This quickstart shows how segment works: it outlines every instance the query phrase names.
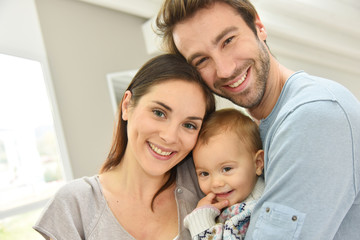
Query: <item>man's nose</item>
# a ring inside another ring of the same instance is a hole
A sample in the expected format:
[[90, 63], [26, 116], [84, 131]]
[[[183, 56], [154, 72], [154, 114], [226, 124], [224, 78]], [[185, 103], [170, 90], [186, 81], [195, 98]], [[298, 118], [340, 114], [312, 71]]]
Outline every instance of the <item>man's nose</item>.
[[236, 68], [236, 64], [230, 57], [222, 56], [217, 56], [215, 60], [214, 58], [214, 62], [216, 70], [217, 77], [221, 79], [228, 78], [232, 77], [234, 73]]

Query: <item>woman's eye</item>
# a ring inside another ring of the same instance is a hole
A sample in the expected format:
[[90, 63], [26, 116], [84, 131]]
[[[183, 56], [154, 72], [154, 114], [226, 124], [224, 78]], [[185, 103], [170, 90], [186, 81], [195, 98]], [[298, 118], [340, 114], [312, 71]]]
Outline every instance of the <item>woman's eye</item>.
[[165, 113], [161, 112], [163, 111], [157, 110], [153, 110], [154, 115], [158, 116], [156, 117], [162, 117], [160, 118], [165, 117]]
[[233, 168], [229, 167], [224, 167], [223, 170], [223, 172], [228, 172]]
[[184, 126], [185, 128], [192, 129], [196, 130], [197, 128], [197, 126], [191, 123], [185, 123]]
[[233, 39], [234, 37], [233, 36], [225, 40], [224, 45], [225, 46], [230, 43]]

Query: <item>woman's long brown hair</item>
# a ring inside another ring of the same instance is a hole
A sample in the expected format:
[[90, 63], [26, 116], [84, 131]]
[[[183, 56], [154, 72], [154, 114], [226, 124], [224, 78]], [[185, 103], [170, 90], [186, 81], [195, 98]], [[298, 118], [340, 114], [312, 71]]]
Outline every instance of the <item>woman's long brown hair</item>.
[[[142, 66], [132, 80], [127, 89], [132, 93], [131, 101], [132, 107], [136, 107], [137, 104], [140, 98], [150, 91], [151, 87], [166, 81], [170, 81], [173, 79], [180, 79], [185, 81], [197, 83], [202, 88], [204, 96], [206, 100], [206, 110], [204, 120], [213, 112], [215, 111], [215, 101], [214, 96], [207, 86], [203, 83], [199, 74], [196, 69], [187, 63], [183, 57], [173, 54], [163, 54], [151, 59]], [[122, 100], [120, 104], [117, 118], [118, 118], [114, 133], [111, 149], [106, 160], [100, 170], [100, 174], [108, 171], [119, 164], [123, 158], [128, 141], [127, 130], [127, 122], [122, 119]], [[165, 184], [157, 191], [153, 198], [151, 206], [152, 210], [155, 198], [163, 191], [172, 185], [176, 179], [176, 166], [169, 171], [169, 178]], [[180, 102], [183, 99], [179, 99]]]

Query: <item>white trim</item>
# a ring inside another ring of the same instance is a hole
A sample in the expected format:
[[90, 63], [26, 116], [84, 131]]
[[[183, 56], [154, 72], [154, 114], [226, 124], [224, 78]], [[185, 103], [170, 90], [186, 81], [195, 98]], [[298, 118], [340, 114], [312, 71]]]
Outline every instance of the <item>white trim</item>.
[[119, 100], [117, 99], [123, 96], [120, 96], [119, 92], [125, 91], [132, 79], [135, 75], [137, 71], [138, 70], [129, 70], [127, 71], [111, 73], [110, 73], [106, 75], [110, 97], [111, 102], [113, 109], [114, 114], [116, 115], [118, 108]]
[[59, 152], [61, 159], [61, 163], [63, 174], [65, 178], [65, 182], [73, 179], [73, 174], [66, 143], [62, 125], [55, 94], [54, 89], [52, 82], [49, 68], [47, 62], [43, 62], [42, 64], [44, 75], [44, 80], [52, 109], [52, 113], [54, 122], [55, 133], [56, 133], [59, 150]]

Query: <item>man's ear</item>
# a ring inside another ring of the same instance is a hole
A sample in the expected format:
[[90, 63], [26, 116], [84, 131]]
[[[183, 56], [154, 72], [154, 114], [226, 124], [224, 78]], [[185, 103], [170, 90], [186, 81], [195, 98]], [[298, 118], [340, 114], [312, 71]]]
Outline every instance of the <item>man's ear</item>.
[[256, 153], [254, 158], [255, 160], [256, 173], [258, 176], [262, 175], [264, 166], [264, 151], [262, 150], [258, 150], [258, 152]]
[[264, 25], [260, 19], [260, 18], [257, 14], [256, 16], [255, 25], [257, 33], [258, 36], [260, 40], [265, 41], [267, 38], [267, 33]]
[[127, 90], [124, 94], [121, 104], [121, 106], [122, 116], [121, 116], [124, 121], [126, 121], [128, 120], [128, 116], [130, 105], [130, 103], [132, 95], [131, 91]]

